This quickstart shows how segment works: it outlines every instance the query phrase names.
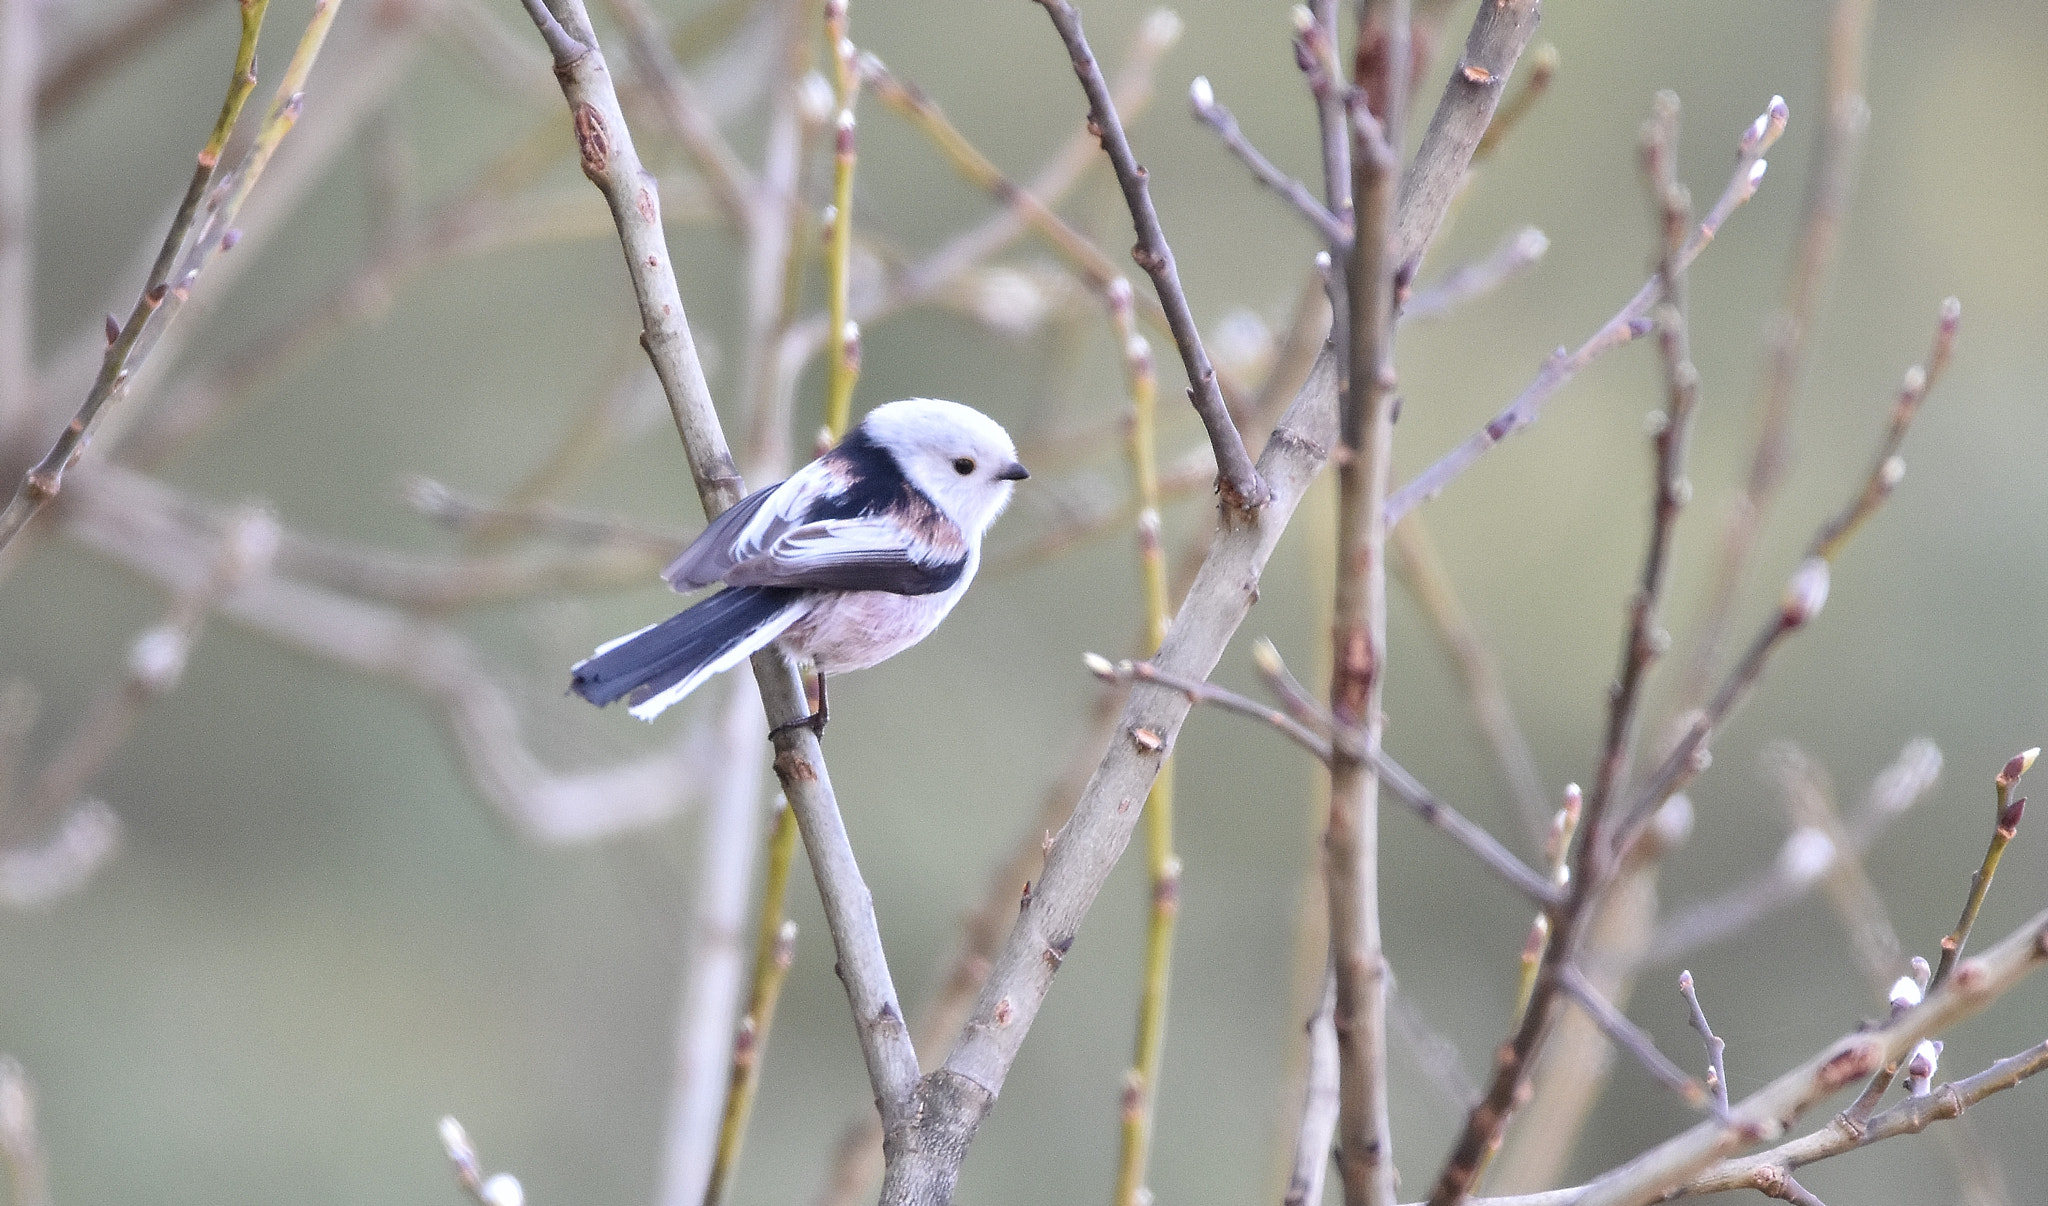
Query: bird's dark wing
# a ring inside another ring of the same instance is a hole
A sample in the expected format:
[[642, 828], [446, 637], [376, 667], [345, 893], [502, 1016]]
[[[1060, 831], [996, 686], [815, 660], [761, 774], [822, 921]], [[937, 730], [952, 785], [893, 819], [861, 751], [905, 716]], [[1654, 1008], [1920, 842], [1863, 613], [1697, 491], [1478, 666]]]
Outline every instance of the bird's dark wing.
[[784, 532], [802, 521], [815, 504], [822, 484], [812, 465], [789, 479], [750, 494], [714, 519], [700, 534], [661, 574], [674, 590], [687, 592], [721, 581], [734, 566], [758, 554]]
[[969, 557], [955, 530], [952, 540], [931, 541], [894, 518], [882, 514], [807, 523], [785, 531], [759, 555], [733, 566], [723, 579], [734, 586], [796, 587], [829, 590], [873, 590], [905, 595], [921, 595], [943, 591], [957, 583], [968, 568]]

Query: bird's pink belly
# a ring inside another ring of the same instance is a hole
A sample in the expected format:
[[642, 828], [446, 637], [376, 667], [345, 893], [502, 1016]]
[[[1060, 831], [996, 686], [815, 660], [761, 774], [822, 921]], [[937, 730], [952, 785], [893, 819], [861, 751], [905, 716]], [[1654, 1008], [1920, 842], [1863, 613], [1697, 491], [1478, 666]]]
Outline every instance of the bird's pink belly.
[[871, 667], [921, 640], [944, 618], [960, 594], [951, 590], [927, 595], [907, 596], [875, 591], [846, 592], [821, 601], [787, 630], [782, 641], [794, 652], [813, 661], [818, 669], [828, 674]]

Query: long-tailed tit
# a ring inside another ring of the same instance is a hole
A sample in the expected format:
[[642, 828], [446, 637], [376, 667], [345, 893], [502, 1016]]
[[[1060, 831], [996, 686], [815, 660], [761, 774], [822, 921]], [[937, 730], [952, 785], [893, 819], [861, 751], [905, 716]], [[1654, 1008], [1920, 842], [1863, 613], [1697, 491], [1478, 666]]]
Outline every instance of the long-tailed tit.
[[753, 493], [716, 518], [662, 574], [673, 589], [686, 592], [718, 582], [728, 587], [665, 621], [608, 642], [572, 668], [571, 690], [600, 707], [625, 697], [632, 715], [649, 721], [708, 679], [777, 639], [793, 659], [811, 661], [819, 676], [820, 714], [809, 721], [822, 725], [824, 675], [869, 667], [924, 639], [963, 596], [978, 566], [982, 536], [1012, 496], [1013, 483], [1028, 476], [1005, 429], [973, 408], [944, 400], [910, 399], [877, 406], [831, 451], [782, 482]]

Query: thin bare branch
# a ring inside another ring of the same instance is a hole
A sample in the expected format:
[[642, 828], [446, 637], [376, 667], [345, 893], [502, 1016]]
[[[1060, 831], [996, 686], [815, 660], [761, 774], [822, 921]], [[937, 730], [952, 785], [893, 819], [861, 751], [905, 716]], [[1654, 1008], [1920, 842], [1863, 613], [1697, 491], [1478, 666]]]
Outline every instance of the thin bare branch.
[[1548, 239], [1538, 228], [1526, 227], [1510, 234], [1497, 248], [1482, 259], [1455, 269], [1439, 280], [1415, 289], [1403, 303], [1401, 316], [1404, 321], [1426, 321], [1452, 314], [1469, 302], [1487, 295], [1536, 266], [1548, 250]]
[[1325, 1176], [1332, 1162], [1333, 1141], [1339, 1116], [1339, 1053], [1333, 1017], [1335, 1005], [1335, 979], [1327, 975], [1320, 1001], [1305, 1027], [1309, 1054], [1303, 1089], [1304, 1099], [1294, 1146], [1293, 1168], [1282, 1200], [1283, 1206], [1321, 1206]]
[[1078, 12], [1065, 0], [1039, 0], [1062, 38], [1089, 102], [1091, 126], [1114, 166], [1138, 234], [1132, 256], [1152, 278], [1188, 375], [1190, 400], [1204, 424], [1218, 461], [1219, 483], [1226, 509], [1248, 515], [1266, 503], [1268, 494], [1226, 406], [1181, 283], [1170, 248], [1151, 201], [1145, 174], [1127, 140], [1110, 88], [1082, 32]]
[[[571, 111], [584, 170], [605, 195], [618, 226], [643, 325], [642, 339], [669, 401], [706, 515], [715, 517], [741, 498], [743, 485], [726, 444], [689, 328], [663, 235], [654, 183], [640, 163], [582, 0], [559, 0], [565, 23], [583, 52], [566, 55], [548, 38], [557, 56], [557, 76]], [[918, 1066], [883, 950], [871, 896], [862, 879], [832, 791], [817, 737], [809, 728], [790, 724], [808, 713], [801, 681], [781, 653], [771, 646], [752, 660], [770, 725], [775, 727], [775, 770], [803, 834], [855, 1020], [857, 1035], [885, 1125], [903, 1125], [913, 1117]], [[536, 19], [545, 39], [551, 21]]]
[[1349, 246], [1352, 230], [1344, 224], [1300, 182], [1274, 165], [1245, 135], [1233, 114], [1216, 99], [1213, 88], [1206, 77], [1197, 76], [1190, 87], [1191, 108], [1197, 119], [1215, 131], [1226, 147], [1248, 167], [1256, 180], [1277, 194], [1317, 230], [1335, 254], [1342, 254]]
[[1699, 1001], [1693, 977], [1689, 970], [1681, 973], [1679, 980], [1679, 990], [1688, 1004], [1690, 1024], [1701, 1037], [1708, 1058], [1708, 1071], [1707, 1084], [1713, 1095], [1714, 1107], [1718, 1116], [1725, 1116], [1729, 1109], [1729, 1101], [1725, 1063], [1725, 1041], [1714, 1033]]
[[[1388, 502], [1390, 521], [1396, 522], [1417, 504], [1434, 497], [1489, 450], [1510, 435], [1536, 421], [1548, 399], [1599, 356], [1656, 329], [1649, 315], [1663, 294], [1662, 277], [1653, 275], [1629, 302], [1575, 351], [1557, 349], [1529, 385], [1482, 429], [1445, 454], [1393, 493]], [[1723, 193], [1676, 260], [1680, 268], [1688, 267], [1713, 239], [1733, 209], [1752, 196], [1763, 175], [1762, 156], [1784, 128], [1789, 114], [1781, 98], [1774, 98], [1769, 108], [1743, 134], [1737, 167]], [[1482, 8], [1482, 15], [1509, 7]]]
[[683, 72], [654, 13], [645, 0], [607, 0], [608, 6], [626, 31], [628, 51], [641, 82], [653, 91], [659, 111], [704, 178], [727, 224], [742, 236], [748, 235], [756, 218], [754, 199], [759, 190], [752, 176], [725, 139]]
[[37, 1123], [35, 1091], [20, 1063], [10, 1055], [0, 1055], [0, 1158], [5, 1160], [9, 1177], [12, 1202], [17, 1206], [51, 1206], [47, 1159]]
[[1758, 540], [1790, 461], [1789, 420], [1800, 377], [1809, 354], [1818, 311], [1833, 269], [1870, 114], [1863, 92], [1873, 0], [1834, 0], [1829, 17], [1822, 121], [1808, 182], [1801, 225], [1783, 300], [1770, 325], [1770, 348], [1756, 405], [1757, 427], [1748, 478], [1728, 508], [1702, 622], [1679, 697], [1681, 709], [1694, 707], [1704, 696], [1723, 651], [1735, 601], [1749, 573]]
[[1630, 1053], [1652, 1077], [1695, 1109], [1704, 1107], [1709, 1101], [1707, 1090], [1677, 1066], [1657, 1048], [1653, 1039], [1603, 996], [1576, 965], [1566, 964], [1557, 973], [1561, 988], [1592, 1018], [1609, 1040]]
[[[104, 406], [124, 391], [135, 366], [148, 353], [144, 338], [153, 324], [160, 329], [178, 307], [164, 308], [174, 289], [187, 294], [203, 259], [173, 277], [222, 153], [255, 84], [254, 66], [258, 37], [268, 0], [247, 0], [242, 6], [242, 25], [227, 92], [213, 129], [201, 150], [187, 190], [129, 316], [109, 341], [98, 376], [80, 409], [46, 456], [29, 470], [0, 517], [0, 549], [12, 541], [41, 508], [61, 492], [64, 473], [80, 452]], [[287, 70], [264, 127], [234, 174], [238, 185], [213, 205], [207, 221], [201, 226], [196, 251], [203, 253], [212, 245], [207, 232], [231, 221], [276, 146], [295, 120], [302, 101], [301, 89], [341, 0], [321, 0]]]

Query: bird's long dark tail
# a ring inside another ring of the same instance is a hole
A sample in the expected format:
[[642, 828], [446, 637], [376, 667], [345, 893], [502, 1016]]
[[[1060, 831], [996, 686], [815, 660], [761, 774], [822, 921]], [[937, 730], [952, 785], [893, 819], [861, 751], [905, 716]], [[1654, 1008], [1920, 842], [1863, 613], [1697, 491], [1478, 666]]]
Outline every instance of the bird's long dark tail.
[[649, 721], [716, 673], [731, 667], [778, 637], [800, 613], [802, 592], [786, 588], [746, 587], [725, 589], [666, 620], [600, 646], [593, 655], [572, 667], [571, 690], [600, 707], [625, 697], [634, 716]]

